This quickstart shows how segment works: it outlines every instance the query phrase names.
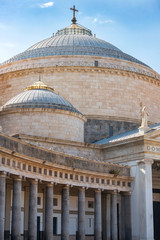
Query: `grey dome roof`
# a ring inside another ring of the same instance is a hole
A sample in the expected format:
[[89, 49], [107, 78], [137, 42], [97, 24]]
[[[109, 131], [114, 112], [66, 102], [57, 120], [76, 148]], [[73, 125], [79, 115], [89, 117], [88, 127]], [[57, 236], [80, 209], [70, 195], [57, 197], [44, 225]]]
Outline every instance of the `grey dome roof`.
[[85, 28], [80, 25], [75, 25], [73, 24], [68, 27], [58, 31], [55, 36], [53, 36], [37, 43], [32, 46], [25, 51], [17, 55], [5, 62], [6, 63], [12, 62], [25, 59], [40, 57], [48, 56], [69, 55], [82, 55], [97, 56], [108, 57], [112, 58], [121, 59], [137, 63], [148, 66], [131, 56], [123, 52], [119, 49], [113, 45], [105, 41], [92, 36], [91, 31]]
[[[76, 108], [75, 109], [71, 103], [70, 103], [64, 98], [60, 96], [53, 91], [45, 85], [46, 87], [37, 87], [37, 83], [26, 89], [27, 90], [14, 97], [10, 100], [4, 105], [2, 106], [2, 110], [5, 110], [19, 108], [47, 108], [64, 110], [73, 112], [81, 114]], [[40, 82], [40, 83], [44, 84], [41, 82]]]

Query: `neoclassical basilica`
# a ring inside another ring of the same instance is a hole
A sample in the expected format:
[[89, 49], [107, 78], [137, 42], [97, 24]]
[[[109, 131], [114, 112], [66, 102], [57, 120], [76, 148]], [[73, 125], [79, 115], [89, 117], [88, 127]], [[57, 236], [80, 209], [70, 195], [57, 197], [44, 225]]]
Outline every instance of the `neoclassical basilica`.
[[0, 224], [0, 240], [99, 240], [160, 240], [159, 220], [160, 216], [160, 116], [159, 106], [160, 86], [160, 75], [144, 63], [125, 53], [108, 42], [95, 37], [89, 29], [78, 24], [75, 15], [76, 9], [73, 5], [73, 16], [71, 25], [60, 30], [51, 37], [36, 43], [23, 52], [0, 64]]

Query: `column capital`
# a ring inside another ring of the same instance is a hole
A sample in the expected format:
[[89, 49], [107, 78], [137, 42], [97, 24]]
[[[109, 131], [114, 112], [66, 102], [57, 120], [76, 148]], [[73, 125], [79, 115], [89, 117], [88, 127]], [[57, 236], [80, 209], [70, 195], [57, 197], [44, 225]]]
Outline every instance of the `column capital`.
[[53, 189], [54, 183], [52, 181], [51, 183], [47, 183], [46, 186], [48, 187], [52, 187]]
[[117, 190], [113, 190], [106, 192], [109, 194], [113, 195], [117, 195], [118, 194], [118, 190], [116, 189]]
[[38, 184], [38, 179], [29, 179], [29, 182], [32, 184]]
[[70, 186], [68, 184], [64, 186], [63, 185], [63, 189], [69, 189]]
[[142, 165], [147, 164], [152, 165], [154, 161], [152, 160], [154, 159], [148, 158], [144, 158], [144, 159], [137, 161], [137, 165]]
[[131, 196], [132, 192], [120, 192], [121, 195], [126, 196]]
[[7, 173], [4, 171], [0, 171], [0, 176], [2, 177], [6, 177]]
[[78, 187], [79, 191], [85, 191], [85, 187], [79, 187], [79, 189]]
[[94, 191], [96, 192], [101, 192], [101, 189], [99, 188]]
[[22, 179], [22, 176], [14, 176], [16, 175], [12, 176], [13, 180], [18, 181], [20, 181], [21, 183]]

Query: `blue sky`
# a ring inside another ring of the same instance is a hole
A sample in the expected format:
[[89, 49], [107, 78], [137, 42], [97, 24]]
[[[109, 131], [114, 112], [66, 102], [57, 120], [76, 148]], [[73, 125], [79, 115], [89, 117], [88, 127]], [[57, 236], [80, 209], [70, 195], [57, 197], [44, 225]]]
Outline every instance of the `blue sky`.
[[67, 26], [71, 23], [72, 13], [69, 9], [74, 5], [79, 9], [77, 16], [78, 23], [91, 29], [93, 33], [95, 33], [97, 37], [105, 40], [111, 43], [125, 52], [139, 59], [147, 64], [159, 73], [160, 73], [160, 0], [52, 0], [0, 0], [0, 63], [15, 55], [23, 51], [35, 43], [49, 37], [59, 29]]

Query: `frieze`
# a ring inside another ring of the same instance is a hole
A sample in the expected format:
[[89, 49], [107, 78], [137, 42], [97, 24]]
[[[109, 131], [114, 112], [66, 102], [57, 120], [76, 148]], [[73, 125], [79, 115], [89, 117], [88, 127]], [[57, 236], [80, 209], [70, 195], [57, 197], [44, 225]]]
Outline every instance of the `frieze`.
[[[94, 61], [92, 60], [91, 62], [87, 61], [78, 61], [72, 60], [74, 61], [69, 61], [65, 60], [67, 61], [54, 61], [39, 63], [33, 63], [32, 60], [30, 64], [20, 63], [19, 63], [14, 66], [13, 64], [11, 67], [9, 66], [4, 67], [0, 69], [0, 74], [4, 74], [4, 73], [16, 71], [25, 69], [44, 68], [52, 67], [56, 67], [59, 72], [61, 68], [57, 68], [60, 67], [65, 67], [63, 66], [70, 67], [68, 66], [79, 67], [77, 66], [84, 67], [95, 67], [94, 65]], [[96, 69], [100, 70], [99, 68], [113, 69], [126, 71], [139, 74], [144, 75], [160, 80], [160, 77], [157, 73], [157, 75], [148, 70], [140, 69], [134, 67], [128, 66], [123, 66], [116, 64], [105, 63], [99, 62], [99, 67]], [[155, 81], [156, 80], [152, 80], [154, 84]], [[142, 76], [141, 76], [142, 78], [144, 77]]]
[[160, 153], [160, 147], [148, 145], [145, 147], [146, 152], [147, 151], [153, 152]]

